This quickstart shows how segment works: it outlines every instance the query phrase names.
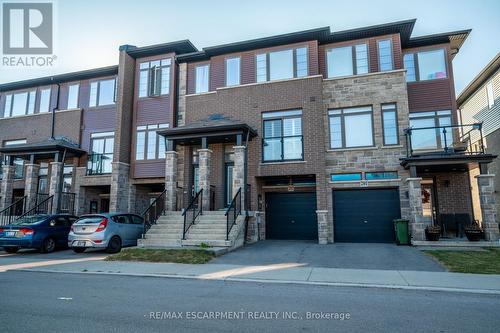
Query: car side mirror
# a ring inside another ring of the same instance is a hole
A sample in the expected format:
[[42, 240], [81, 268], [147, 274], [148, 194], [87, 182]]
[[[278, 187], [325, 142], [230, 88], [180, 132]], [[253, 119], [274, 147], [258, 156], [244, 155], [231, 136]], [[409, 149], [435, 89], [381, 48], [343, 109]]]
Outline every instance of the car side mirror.
[[56, 224], [54, 220], [53, 220], [51, 221], [50, 221], [49, 225], [52, 227], [54, 227]]

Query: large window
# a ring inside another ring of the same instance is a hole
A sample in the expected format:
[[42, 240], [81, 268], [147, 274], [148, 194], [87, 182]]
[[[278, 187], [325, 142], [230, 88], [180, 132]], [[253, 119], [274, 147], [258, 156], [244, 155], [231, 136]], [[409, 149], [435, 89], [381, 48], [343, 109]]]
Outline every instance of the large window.
[[116, 79], [110, 79], [108, 80], [104, 80], [92, 82], [90, 86], [90, 97], [89, 106], [92, 107], [115, 104], [116, 98]]
[[447, 78], [446, 57], [445, 49], [436, 49], [438, 50], [425, 51], [414, 53], [408, 53], [404, 55], [404, 66], [407, 71], [407, 82], [431, 80], [443, 78]]
[[45, 88], [40, 90], [40, 101], [39, 112], [41, 113], [48, 112], [52, 111], [50, 110], [51, 90], [51, 88], [49, 87], [50, 88]]
[[333, 149], [341, 148], [364, 147], [373, 146], [373, 122], [372, 120], [373, 114], [371, 106], [367, 106], [361, 107], [329, 110], [330, 140], [330, 147]]
[[379, 66], [379, 70], [382, 71], [388, 71], [393, 70], [392, 46], [392, 45], [391, 41], [392, 40], [389, 39], [385, 40], [380, 40], [377, 42], [378, 46]]
[[236, 57], [234, 58], [230, 58], [226, 59], [225, 63], [226, 75], [226, 86], [230, 86], [239, 85], [240, 83], [240, 57]]
[[397, 121], [398, 121], [396, 108], [396, 104], [382, 104], [382, 117], [384, 140], [384, 145], [396, 145], [399, 143], [398, 136], [398, 125]]
[[136, 160], [146, 160], [161, 159], [165, 158], [165, 150], [166, 150], [164, 138], [156, 133], [159, 129], [169, 128], [169, 124], [155, 124], [153, 125], [145, 125], [137, 127], [136, 148]]
[[296, 77], [304, 77], [308, 75], [308, 57], [307, 55], [308, 51], [307, 47], [303, 47], [304, 48], [289, 49], [260, 54], [256, 55], [256, 72], [257, 82], [261, 82], [293, 78]]
[[302, 110], [289, 110], [291, 111], [273, 112], [262, 113], [263, 121], [263, 132], [264, 136], [263, 143], [263, 162], [294, 160], [302, 160], [303, 158], [302, 114]]
[[410, 113], [411, 141], [412, 150], [432, 150], [449, 147], [453, 146], [453, 141], [452, 128], [446, 128], [446, 132], [443, 132], [442, 126], [450, 126], [452, 121], [451, 116], [451, 111], [447, 110], [442, 111]]
[[4, 111], [4, 117], [12, 117], [33, 114], [35, 107], [36, 89], [31, 91], [21, 92], [19, 93], [6, 95], [6, 99]]
[[68, 87], [68, 98], [67, 109], [73, 109], [78, 108], [78, 102], [79, 88], [79, 84], [73, 84]]
[[141, 63], [139, 66], [140, 70], [139, 77], [139, 97], [156, 96], [169, 94], [170, 85], [170, 76], [171, 60], [170, 58], [164, 59]]
[[368, 49], [367, 44], [358, 44], [358, 45], [335, 48], [327, 50], [326, 57], [327, 55], [327, 70], [329, 78], [348, 76], [358, 74], [364, 74], [368, 73]]
[[195, 93], [201, 93], [208, 92], [209, 90], [209, 65], [207, 64], [205, 65], [201, 65], [196, 67], [195, 72]]
[[102, 132], [100, 133], [95, 133], [91, 134], [91, 155], [89, 156], [89, 160], [87, 170], [87, 174], [102, 174], [111, 173], [112, 169], [111, 161], [113, 161], [114, 139], [114, 132]]

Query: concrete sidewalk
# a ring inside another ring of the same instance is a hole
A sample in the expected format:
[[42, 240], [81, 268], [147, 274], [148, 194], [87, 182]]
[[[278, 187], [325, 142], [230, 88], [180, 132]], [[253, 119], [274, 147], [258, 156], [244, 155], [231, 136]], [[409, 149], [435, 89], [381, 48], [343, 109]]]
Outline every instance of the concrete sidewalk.
[[287, 283], [344, 286], [373, 287], [386, 288], [465, 292], [493, 294], [500, 294], [500, 275], [465, 274], [459, 273], [386, 270], [370, 270], [306, 267], [304, 264], [292, 263], [286, 263], [254, 266], [248, 265], [208, 264], [200, 265], [165, 263], [123, 262], [113, 262], [98, 260], [93, 260], [84, 262], [80, 261], [69, 263], [55, 263], [44, 266], [38, 265], [32, 268], [24, 267], [17, 270], [40, 272], [86, 274], [113, 274], [135, 276], [182, 278], [209, 280], [238, 281], [249, 281], [263, 283]]

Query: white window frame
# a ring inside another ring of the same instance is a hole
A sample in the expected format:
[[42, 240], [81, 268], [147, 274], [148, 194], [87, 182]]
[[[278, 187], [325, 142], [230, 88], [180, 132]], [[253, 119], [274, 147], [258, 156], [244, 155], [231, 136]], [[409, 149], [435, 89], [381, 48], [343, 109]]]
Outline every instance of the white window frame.
[[[67, 90], [68, 91], [67, 96], [67, 105], [66, 109], [70, 110], [71, 109], [77, 109], [79, 106], [79, 101], [80, 95], [79, 97], [80, 89], [80, 84], [78, 83], [72, 83], [74, 84], [69, 84]], [[76, 99], [75, 104], [77, 105], [70, 105], [70, 99], [72, 96], [72, 89], [76, 89], [76, 96], [74, 96]]]
[[488, 108], [490, 109], [493, 108], [493, 107], [495, 103], [495, 98], [494, 94], [493, 85], [492, 81], [489, 81], [486, 85], [486, 92], [488, 104]]
[[[164, 123], [162, 124], [157, 124], [145, 125], [137, 126], [136, 131], [135, 151], [135, 155], [136, 161], [155, 160], [164, 159], [166, 147], [165, 146], [164, 138], [157, 134], [155, 138], [154, 144], [151, 144], [150, 141], [151, 136], [155, 134], [158, 130], [162, 129], [169, 128], [169, 124]], [[139, 134], [144, 135], [144, 144], [143, 149], [142, 156], [138, 156], [138, 139]], [[150, 151], [152, 147], [154, 147], [154, 151]]]
[[[225, 86], [236, 86], [241, 84], [241, 58], [242, 57], [239, 56], [235, 57], [229, 57], [225, 59]], [[228, 82], [229, 75], [228, 64], [230, 61], [234, 61], [237, 60], [238, 62], [236, 77], [237, 77], [237, 82], [232, 83]]]
[[[116, 78], [106, 78], [108, 79], [103, 79], [90, 82], [89, 108], [104, 106], [112, 105], [116, 104], [117, 82]], [[112, 80], [114, 81], [113, 86], [113, 102], [108, 104], [101, 104], [100, 100], [101, 88], [101, 83], [106, 81], [110, 81]], [[95, 87], [95, 93], [94, 95], [93, 91]], [[92, 97], [95, 96], [94, 98]]]
[[[195, 67], [195, 92], [196, 94], [205, 93], [210, 91], [210, 64], [200, 64]], [[205, 86], [205, 82], [200, 82], [199, 79], [198, 69], [200, 69], [201, 68], [207, 68], [206, 84], [206, 88]]]

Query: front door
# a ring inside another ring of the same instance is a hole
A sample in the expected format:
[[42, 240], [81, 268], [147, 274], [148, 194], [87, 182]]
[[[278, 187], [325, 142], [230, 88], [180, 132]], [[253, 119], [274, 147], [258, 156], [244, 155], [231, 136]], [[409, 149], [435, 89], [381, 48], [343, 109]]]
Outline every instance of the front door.
[[426, 225], [434, 225], [436, 221], [437, 211], [436, 213], [435, 196], [434, 183], [432, 179], [424, 179], [421, 183], [422, 206], [424, 223]]
[[107, 198], [102, 198], [100, 204], [100, 212], [102, 213], [109, 212], [109, 210], [110, 200]]

